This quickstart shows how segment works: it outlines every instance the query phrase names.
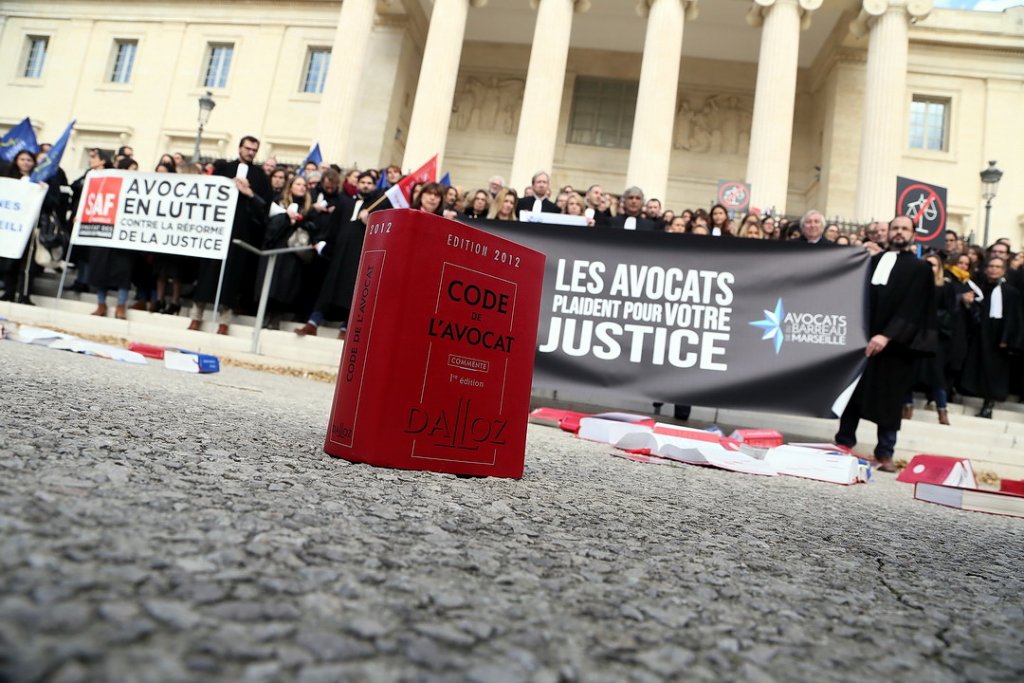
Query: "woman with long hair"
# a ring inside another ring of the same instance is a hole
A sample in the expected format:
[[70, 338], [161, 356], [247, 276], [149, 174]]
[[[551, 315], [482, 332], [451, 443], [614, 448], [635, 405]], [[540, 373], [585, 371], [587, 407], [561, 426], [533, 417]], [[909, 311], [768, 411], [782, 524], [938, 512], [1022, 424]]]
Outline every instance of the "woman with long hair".
[[[571, 216], [586, 216], [585, 212], [586, 208], [584, 200], [578, 193], [573, 192], [567, 193], [565, 213]], [[586, 218], [588, 227], [592, 227], [595, 223], [593, 216]]]
[[[933, 252], [925, 255], [924, 259], [931, 268], [937, 296], [937, 326], [939, 337], [939, 347], [934, 355], [919, 360], [917, 364], [915, 387], [922, 388], [929, 392], [930, 400], [934, 402], [940, 424], [949, 425], [948, 400], [950, 389], [960, 372], [967, 351], [966, 328], [960, 294], [961, 288], [952, 276], [948, 274], [940, 255]], [[903, 417], [909, 420], [913, 414], [913, 392], [909, 391], [904, 402]]]
[[513, 221], [518, 220], [516, 213], [516, 206], [518, 199], [516, 191], [511, 188], [503, 188], [496, 196], [492, 204], [488, 214], [488, 218], [496, 220]]
[[[271, 211], [272, 215], [268, 221], [262, 248], [267, 249], [285, 248], [289, 246], [289, 240], [300, 230], [305, 232], [305, 243], [310, 245], [315, 229], [314, 222], [319, 212], [312, 203], [312, 193], [306, 178], [296, 175], [285, 189], [281, 199]], [[267, 309], [269, 313], [267, 327], [277, 329], [282, 319], [290, 313], [294, 313], [306, 274], [306, 266], [313, 252], [307, 251], [279, 255], [268, 295]], [[261, 259], [255, 282], [254, 297], [259, 299], [267, 262]]]
[[489, 193], [484, 189], [477, 189], [472, 196], [472, 200], [467, 202], [467, 206], [463, 215], [465, 218], [478, 219], [487, 217], [491, 202]]
[[438, 215], [444, 215], [444, 206], [443, 204], [446, 191], [445, 187], [439, 183], [434, 182], [423, 184], [418, 193], [415, 193], [411, 206], [412, 209], [419, 210]]
[[[21, 255], [18, 259], [0, 258], [0, 272], [4, 277], [4, 293], [0, 300], [9, 301], [32, 306], [31, 294], [36, 244], [36, 231], [35, 226]], [[37, 165], [35, 156], [29, 150], [21, 150], [15, 156], [7, 170], [6, 177], [31, 182], [31, 176]], [[50, 183], [39, 183], [46, 188], [41, 212], [53, 211], [60, 201], [59, 188]]]
[[711, 208], [710, 215], [709, 228], [712, 236], [732, 236], [734, 233], [734, 228], [732, 222], [729, 217], [727, 209], [721, 204], [716, 204]]

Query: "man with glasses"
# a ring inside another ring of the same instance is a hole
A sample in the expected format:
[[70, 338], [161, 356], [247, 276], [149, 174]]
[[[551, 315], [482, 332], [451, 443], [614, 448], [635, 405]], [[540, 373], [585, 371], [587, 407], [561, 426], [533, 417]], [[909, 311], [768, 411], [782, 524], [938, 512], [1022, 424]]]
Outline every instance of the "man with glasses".
[[622, 195], [621, 206], [622, 212], [610, 219], [610, 226], [617, 229], [648, 231], [658, 231], [659, 227], [656, 223], [643, 217], [644, 199], [644, 192], [638, 187], [634, 186], [626, 189]]
[[[259, 248], [263, 238], [263, 223], [272, 202], [272, 189], [268, 178], [262, 167], [253, 164], [261, 143], [256, 137], [246, 136], [241, 139], [236, 160], [230, 161], [222, 159], [214, 162], [213, 175], [234, 179], [239, 192], [230, 239], [241, 239]], [[250, 303], [254, 291], [257, 263], [256, 258], [248, 252], [232, 244], [227, 255], [222, 283], [217, 334], [226, 335], [234, 312], [240, 305]], [[200, 259], [199, 274], [190, 315], [191, 321], [188, 329], [199, 331], [205, 306], [215, 300], [222, 262], [211, 259]]]
[[944, 234], [944, 251], [947, 259], [954, 259], [960, 254], [960, 242], [959, 237], [955, 231], [951, 230], [947, 230]]

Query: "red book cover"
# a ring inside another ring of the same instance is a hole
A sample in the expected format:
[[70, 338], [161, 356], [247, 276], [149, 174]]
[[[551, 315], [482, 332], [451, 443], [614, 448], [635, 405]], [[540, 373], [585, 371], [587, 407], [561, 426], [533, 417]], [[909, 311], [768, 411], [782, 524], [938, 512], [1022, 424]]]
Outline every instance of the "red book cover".
[[545, 258], [543, 254], [480, 230], [421, 211], [393, 210], [374, 213], [367, 227], [325, 445], [327, 454], [380, 466], [486, 476], [522, 477], [526, 435]]
[[936, 484], [969, 488], [975, 488], [976, 482], [970, 460], [964, 458], [936, 455], [918, 454], [913, 457], [909, 463], [899, 474], [896, 479], [901, 482], [908, 483], [926, 482]]

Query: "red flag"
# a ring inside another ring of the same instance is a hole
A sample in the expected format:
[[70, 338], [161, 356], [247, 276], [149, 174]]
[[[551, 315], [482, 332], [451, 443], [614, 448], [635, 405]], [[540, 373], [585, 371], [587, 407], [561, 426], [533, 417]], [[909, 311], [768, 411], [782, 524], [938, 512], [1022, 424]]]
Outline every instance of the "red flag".
[[418, 183], [424, 183], [437, 182], [437, 155], [434, 156], [414, 172], [406, 176], [386, 191], [386, 195], [393, 208], [408, 208], [411, 203], [412, 187]]

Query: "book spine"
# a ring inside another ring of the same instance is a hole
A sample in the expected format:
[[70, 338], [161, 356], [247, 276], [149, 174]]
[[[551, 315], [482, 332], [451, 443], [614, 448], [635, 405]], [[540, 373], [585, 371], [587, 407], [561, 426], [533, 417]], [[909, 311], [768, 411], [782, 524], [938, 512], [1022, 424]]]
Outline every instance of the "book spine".
[[371, 349], [376, 347], [378, 352], [382, 342], [375, 333], [380, 294], [387, 266], [389, 274], [401, 271], [387, 261], [390, 255], [393, 261], [397, 251], [389, 248], [393, 226], [388, 222], [372, 221], [367, 227], [348, 323], [348, 329], [341, 359], [327, 446], [349, 450], [355, 447], [357, 432], [366, 422], [365, 406], [374, 402], [367, 394], [378, 389], [368, 378], [367, 366]]

